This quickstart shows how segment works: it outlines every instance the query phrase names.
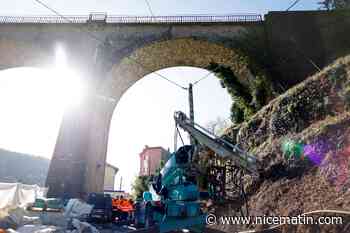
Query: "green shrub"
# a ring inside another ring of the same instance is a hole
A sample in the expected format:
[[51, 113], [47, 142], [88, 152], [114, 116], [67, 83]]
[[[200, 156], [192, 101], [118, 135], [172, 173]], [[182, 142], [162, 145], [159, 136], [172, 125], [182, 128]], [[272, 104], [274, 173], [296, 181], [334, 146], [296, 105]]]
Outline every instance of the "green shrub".
[[143, 192], [144, 192], [149, 190], [149, 186], [152, 179], [152, 177], [150, 176], [137, 176], [132, 186], [133, 195], [135, 199], [138, 199], [143, 197]]

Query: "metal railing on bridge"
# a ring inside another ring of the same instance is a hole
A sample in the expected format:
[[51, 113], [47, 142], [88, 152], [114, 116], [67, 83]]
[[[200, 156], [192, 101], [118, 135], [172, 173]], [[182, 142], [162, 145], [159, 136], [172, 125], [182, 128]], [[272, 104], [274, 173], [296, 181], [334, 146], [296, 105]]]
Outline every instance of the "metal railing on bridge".
[[94, 13], [86, 16], [25, 16], [0, 16], [0, 24], [23, 24], [27, 23], [36, 24], [62, 24], [67, 23], [80, 24], [97, 22], [98, 23], [133, 24], [167, 24], [206, 23], [237, 23], [262, 22], [262, 16], [257, 14], [253, 14], [223, 15], [196, 15], [174, 16], [116, 16], [98, 13]]

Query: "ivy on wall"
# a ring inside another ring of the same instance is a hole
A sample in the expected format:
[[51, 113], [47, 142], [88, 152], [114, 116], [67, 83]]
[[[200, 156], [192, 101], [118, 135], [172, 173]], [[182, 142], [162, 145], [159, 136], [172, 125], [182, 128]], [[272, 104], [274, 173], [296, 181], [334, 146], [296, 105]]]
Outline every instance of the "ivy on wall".
[[280, 93], [282, 93], [281, 85], [278, 80], [281, 80], [278, 73], [275, 72], [273, 59], [266, 47], [265, 41], [261, 38], [264, 38], [263, 31], [250, 30], [231, 42], [231, 47], [235, 48], [235, 51], [239, 58], [240, 63], [244, 66], [248, 68], [251, 73], [254, 77], [254, 79], [249, 81], [249, 86], [244, 85], [239, 81], [241, 80], [231, 68], [231, 67], [216, 63], [210, 63], [207, 68], [209, 70], [216, 74], [220, 81], [223, 88], [226, 88], [233, 101], [231, 108], [231, 118], [232, 122], [237, 124], [247, 120], [270, 101]]
[[[231, 69], [232, 68], [224, 66], [216, 63], [211, 63], [206, 69], [213, 71], [220, 80], [222, 87], [227, 89], [228, 92], [232, 98], [233, 102], [231, 110], [231, 120], [236, 123], [241, 123], [245, 119], [250, 116], [255, 112], [253, 107], [250, 104], [253, 98], [251, 94], [239, 81], [237, 77]], [[240, 116], [236, 116], [237, 113]]]
[[232, 70], [231, 68], [226, 66], [215, 63], [211, 63], [206, 69], [213, 71], [220, 80], [220, 82], [223, 88], [226, 88], [231, 97], [233, 102], [231, 108], [231, 121], [237, 124], [249, 119], [253, 115], [271, 100], [275, 97], [275, 93], [273, 90], [272, 84], [269, 79], [265, 76], [255, 76], [255, 79], [249, 87], [245, 87], [239, 80], [239, 79]]

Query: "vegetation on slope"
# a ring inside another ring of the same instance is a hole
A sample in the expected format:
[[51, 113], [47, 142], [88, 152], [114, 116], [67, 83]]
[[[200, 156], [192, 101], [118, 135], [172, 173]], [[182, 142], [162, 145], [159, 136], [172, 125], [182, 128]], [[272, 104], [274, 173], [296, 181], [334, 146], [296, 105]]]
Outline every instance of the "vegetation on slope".
[[[332, 65], [289, 90], [269, 103], [259, 111], [248, 121], [241, 124], [239, 129], [234, 131], [231, 135], [240, 146], [256, 155], [263, 165], [265, 174], [257, 185], [249, 194], [249, 204], [250, 215], [257, 216], [296, 216], [303, 213], [316, 210], [331, 209], [350, 211], [349, 195], [350, 191], [350, 97], [350, 56], [338, 60]], [[308, 232], [348, 232], [347, 225], [350, 219], [343, 215], [345, 224], [321, 226], [309, 225], [290, 225], [281, 227], [279, 232], [293, 232], [297, 233]], [[287, 139], [304, 145], [302, 155], [291, 160], [289, 156], [285, 156], [282, 146]], [[216, 211], [222, 214], [229, 215], [235, 214], [234, 210], [221, 209]], [[232, 226], [222, 226], [221, 229], [230, 232], [237, 230]], [[249, 226], [256, 228], [268, 226]]]

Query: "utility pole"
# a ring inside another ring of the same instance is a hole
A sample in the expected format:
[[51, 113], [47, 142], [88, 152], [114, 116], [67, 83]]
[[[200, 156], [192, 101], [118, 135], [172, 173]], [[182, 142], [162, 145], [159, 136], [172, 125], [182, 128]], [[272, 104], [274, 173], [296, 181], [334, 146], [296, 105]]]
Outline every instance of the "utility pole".
[[[194, 125], [194, 114], [193, 93], [193, 84], [191, 83], [190, 82], [188, 90], [189, 94], [188, 93], [189, 97], [189, 112], [190, 120], [193, 127]], [[195, 144], [195, 140], [191, 135], [190, 137], [190, 144], [193, 145]]]

